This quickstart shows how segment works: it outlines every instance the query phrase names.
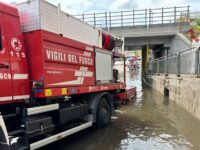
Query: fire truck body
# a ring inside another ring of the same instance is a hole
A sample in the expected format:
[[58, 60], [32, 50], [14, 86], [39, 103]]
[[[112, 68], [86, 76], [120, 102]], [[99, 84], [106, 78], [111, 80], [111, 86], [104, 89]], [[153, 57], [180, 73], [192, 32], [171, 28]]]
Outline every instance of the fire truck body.
[[[37, 30], [37, 31], [25, 33], [26, 45], [28, 52], [28, 56], [30, 56], [29, 62], [30, 66], [31, 74], [31, 79], [35, 82], [40, 82], [41, 86], [45, 88], [53, 88], [71, 86], [84, 86], [95, 85], [94, 60], [94, 48], [91, 46], [72, 40], [66, 38], [53, 33], [41, 30]], [[89, 51], [85, 49], [91, 50]]]
[[104, 91], [121, 88], [125, 88], [125, 83], [117, 83], [113, 82], [112, 64], [113, 54], [112, 52], [105, 50], [101, 48], [95, 47], [79, 42], [63, 37], [53, 33], [41, 30], [30, 32], [23, 34], [26, 41], [27, 56], [29, 61], [30, 77], [34, 85], [38, 85], [34, 96], [40, 98], [49, 97], [64, 96], [68, 95], [86, 93], [93, 92]]
[[111, 51], [104, 49], [104, 42], [110, 48], [114, 47], [107, 42], [103, 41], [103, 35], [101, 31], [90, 26], [85, 23], [80, 21], [61, 11], [59, 7], [56, 7], [42, 0], [34, 0], [18, 5], [16, 7], [6, 4], [0, 3], [0, 63], [0, 149], [36, 149], [94, 125], [98, 127], [102, 127], [108, 124], [121, 97], [125, 100], [131, 97], [135, 94], [133, 89], [126, 91], [125, 83], [122, 83], [113, 78], [113, 58], [117, 56]]

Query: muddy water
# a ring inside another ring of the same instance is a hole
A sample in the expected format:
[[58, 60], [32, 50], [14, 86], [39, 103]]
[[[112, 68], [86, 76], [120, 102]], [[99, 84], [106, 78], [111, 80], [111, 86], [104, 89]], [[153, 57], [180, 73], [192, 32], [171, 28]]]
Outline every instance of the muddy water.
[[142, 88], [141, 84], [141, 80], [140, 76], [132, 74], [127, 74], [128, 85], [130, 86], [137, 85], [137, 95], [135, 100], [126, 105], [121, 108], [122, 113], [117, 115], [118, 119], [112, 121], [110, 125], [100, 130], [90, 129], [79, 133], [56, 143], [50, 145], [42, 149], [69, 150], [191, 150], [200, 150], [200, 122], [193, 117], [184, 110], [168, 99], [168, 97], [165, 97], [154, 91], [149, 88]]

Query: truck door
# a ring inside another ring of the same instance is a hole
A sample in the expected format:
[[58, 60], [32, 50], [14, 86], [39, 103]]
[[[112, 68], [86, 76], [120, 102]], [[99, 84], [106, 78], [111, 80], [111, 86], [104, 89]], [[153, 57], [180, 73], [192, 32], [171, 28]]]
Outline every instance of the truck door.
[[7, 47], [9, 51], [11, 76], [12, 80], [12, 88], [13, 102], [17, 102], [27, 100], [25, 99], [29, 99], [30, 95], [30, 82], [29, 77], [28, 66], [26, 57], [25, 48], [23, 37], [20, 26], [20, 20], [18, 15], [16, 13], [16, 16], [7, 14], [6, 13], [2, 15], [6, 34]]
[[9, 52], [7, 48], [7, 44], [5, 34], [5, 30], [3, 22], [2, 14], [0, 12], [0, 104], [5, 103], [6, 103], [12, 102], [12, 84], [11, 73], [9, 57]]

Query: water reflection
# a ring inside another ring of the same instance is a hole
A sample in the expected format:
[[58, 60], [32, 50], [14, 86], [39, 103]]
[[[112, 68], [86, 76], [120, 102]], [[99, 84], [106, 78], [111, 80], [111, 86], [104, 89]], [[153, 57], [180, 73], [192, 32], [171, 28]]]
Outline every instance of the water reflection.
[[118, 114], [118, 120], [113, 120], [111, 124], [105, 128], [98, 130], [90, 129], [72, 136], [59, 142], [49, 145], [43, 149], [72, 150], [139, 150], [190, 150], [188, 149], [196, 150], [200, 150], [200, 122], [170, 100], [162, 95], [156, 92], [149, 88], [142, 88], [141, 78], [140, 74], [134, 75], [127, 73], [127, 86], [137, 86], [137, 95], [135, 100], [126, 105], [121, 108], [122, 114]]

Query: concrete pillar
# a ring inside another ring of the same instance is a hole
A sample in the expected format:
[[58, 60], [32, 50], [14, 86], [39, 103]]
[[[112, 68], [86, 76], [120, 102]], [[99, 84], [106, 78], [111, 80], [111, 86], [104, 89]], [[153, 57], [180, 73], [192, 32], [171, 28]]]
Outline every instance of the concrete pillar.
[[150, 46], [146, 45], [142, 47], [142, 74], [143, 76], [147, 75], [148, 65], [148, 58], [149, 52], [148, 54], [149, 48], [149, 47]]

